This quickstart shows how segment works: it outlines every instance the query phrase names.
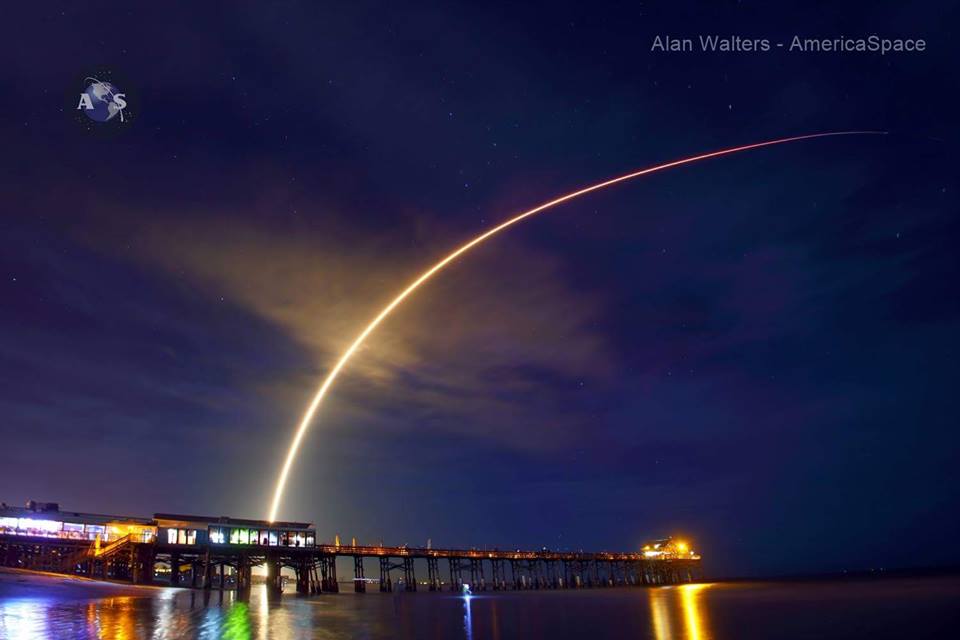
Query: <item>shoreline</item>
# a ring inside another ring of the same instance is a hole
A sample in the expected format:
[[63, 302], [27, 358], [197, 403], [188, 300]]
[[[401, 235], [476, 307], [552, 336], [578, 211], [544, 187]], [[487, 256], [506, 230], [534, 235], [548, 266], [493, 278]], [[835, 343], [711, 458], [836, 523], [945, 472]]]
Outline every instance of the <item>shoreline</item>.
[[0, 567], [0, 600], [9, 598], [50, 597], [73, 599], [85, 599], [111, 597], [151, 597], [161, 590], [173, 588], [164, 586], [148, 585], [135, 585], [118, 582], [100, 580], [83, 576], [77, 576], [37, 570], [6, 567]]
[[[0, 600], [26, 598], [72, 600], [97, 600], [107, 598], [150, 598], [162, 591], [172, 589], [187, 592], [189, 588], [160, 585], [138, 585], [30, 569], [0, 567]], [[818, 576], [780, 576], [764, 578], [722, 578], [695, 582], [690, 584], [710, 585], [791, 584], [822, 582], [835, 584], [894, 581], [900, 579], [922, 579], [953, 578], [959, 576], [955, 570], [908, 570], [824, 575]], [[541, 590], [513, 590], [504, 593], [523, 594]], [[474, 595], [491, 595], [496, 592], [476, 592]], [[646, 585], [646, 587], [673, 586], [679, 585]], [[340, 593], [353, 594], [352, 590], [344, 590]], [[587, 591], [604, 591], [607, 589], [588, 589]]]

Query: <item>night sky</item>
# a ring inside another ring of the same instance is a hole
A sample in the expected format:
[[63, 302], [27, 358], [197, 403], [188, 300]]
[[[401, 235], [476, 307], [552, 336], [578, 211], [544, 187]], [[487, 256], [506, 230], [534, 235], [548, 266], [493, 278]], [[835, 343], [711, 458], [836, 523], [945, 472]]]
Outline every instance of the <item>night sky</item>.
[[[5, 10], [0, 239], [0, 500], [56, 500], [66, 509], [136, 515], [171, 512], [263, 517], [294, 426], [324, 374], [366, 321], [413, 277], [456, 245], [508, 216], [593, 181], [687, 155], [794, 134], [846, 129], [882, 129], [890, 135], [806, 141], [684, 167], [585, 197], [525, 223], [476, 250], [420, 291], [381, 327], [343, 374], [306, 441], [280, 516], [315, 522], [322, 537], [414, 545], [634, 549], [647, 538], [684, 534], [704, 553], [708, 575], [748, 575], [958, 563], [960, 314], [957, 3], [722, 2], [681, 7], [676, 3], [439, 3], [435, 6], [319, 3], [152, 3], [21, 3]], [[928, 51], [913, 54], [651, 53], [653, 36], [741, 35], [788, 42], [792, 36], [868, 36], [926, 38]], [[128, 94], [130, 119], [124, 126], [86, 124], [75, 108], [86, 76], [106, 76]]]

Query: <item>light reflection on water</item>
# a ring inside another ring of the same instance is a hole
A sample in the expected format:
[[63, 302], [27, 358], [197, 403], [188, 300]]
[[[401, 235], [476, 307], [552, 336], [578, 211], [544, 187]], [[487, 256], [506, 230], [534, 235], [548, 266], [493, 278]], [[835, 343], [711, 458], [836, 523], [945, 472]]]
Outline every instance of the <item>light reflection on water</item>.
[[469, 593], [463, 596], [465, 614], [464, 612], [464, 629], [466, 640], [473, 640], [472, 628], [471, 607], [472, 596]]
[[711, 640], [713, 636], [710, 632], [705, 612], [706, 608], [703, 599], [704, 591], [710, 588], [712, 584], [689, 584], [685, 585], [653, 588], [648, 589], [652, 628], [655, 640]]
[[0, 639], [73, 638], [166, 640], [176, 638], [228, 639], [345, 638], [457, 638], [479, 640], [516, 637], [583, 638], [638, 638], [652, 640], [722, 640], [728, 638], [841, 638], [854, 622], [864, 637], [956, 637], [935, 631], [944, 629], [937, 616], [948, 618], [960, 594], [960, 581], [871, 584], [697, 584], [677, 586], [534, 592], [487, 592], [465, 597], [455, 594], [344, 594], [307, 597], [285, 594], [281, 600], [267, 598], [265, 587], [255, 587], [248, 601], [237, 601], [232, 593], [163, 589], [133, 590], [134, 595], [100, 597], [87, 586], [71, 586], [58, 590], [35, 585], [24, 591], [3, 584], [0, 575]]
[[5, 638], [12, 640], [24, 640], [49, 636], [49, 632], [46, 626], [46, 611], [42, 602], [27, 600], [10, 600], [0, 603], [0, 630]]

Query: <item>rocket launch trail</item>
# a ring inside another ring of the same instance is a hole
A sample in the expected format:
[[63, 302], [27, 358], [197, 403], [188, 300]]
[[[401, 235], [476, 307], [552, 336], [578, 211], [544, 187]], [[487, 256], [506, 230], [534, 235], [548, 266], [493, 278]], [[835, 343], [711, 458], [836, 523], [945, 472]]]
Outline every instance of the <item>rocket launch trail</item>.
[[342, 370], [357, 350], [374, 330], [384, 321], [391, 312], [424, 283], [454, 260], [491, 237], [528, 218], [566, 202], [596, 191], [649, 174], [700, 161], [765, 147], [818, 138], [849, 135], [885, 134], [883, 131], [838, 131], [803, 135], [766, 141], [705, 153], [661, 164], [609, 179], [566, 194], [516, 215], [470, 240], [453, 251], [421, 274], [406, 287], [369, 322], [357, 336], [326, 376], [306, 410], [297, 428], [278, 478], [269, 511], [269, 521], [275, 521], [290, 472], [302, 442], [324, 398]]

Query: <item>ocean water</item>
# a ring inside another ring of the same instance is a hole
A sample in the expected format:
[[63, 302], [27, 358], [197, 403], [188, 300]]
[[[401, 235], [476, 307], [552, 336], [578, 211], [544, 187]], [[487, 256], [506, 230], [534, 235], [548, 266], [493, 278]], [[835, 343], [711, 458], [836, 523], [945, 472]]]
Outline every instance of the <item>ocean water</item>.
[[891, 578], [872, 580], [692, 584], [680, 586], [485, 593], [466, 597], [445, 593], [360, 594], [346, 593], [306, 597], [286, 594], [278, 601], [267, 598], [264, 588], [255, 586], [247, 602], [235, 600], [230, 592], [204, 592], [164, 588], [134, 588], [53, 577], [0, 574], [0, 638], [116, 638], [120, 639], [211, 638], [323, 638], [488, 639], [529, 638], [579, 639], [624, 638], [659, 640], [898, 638], [960, 638], [960, 577]]

